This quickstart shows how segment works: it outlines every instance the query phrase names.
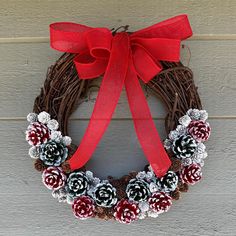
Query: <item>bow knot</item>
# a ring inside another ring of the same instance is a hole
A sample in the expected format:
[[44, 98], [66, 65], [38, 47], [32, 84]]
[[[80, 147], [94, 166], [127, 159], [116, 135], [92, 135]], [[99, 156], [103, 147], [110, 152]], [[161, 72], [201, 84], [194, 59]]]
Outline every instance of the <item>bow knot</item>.
[[112, 117], [123, 87], [125, 87], [130, 108], [134, 122], [136, 132], [144, 153], [152, 167], [156, 175], [160, 177], [165, 174], [171, 163], [164, 149], [154, 123], [152, 119], [150, 111], [138, 79], [140, 79], [145, 83], [147, 83], [162, 70], [161, 61], [170, 61], [175, 62], [179, 61], [180, 53], [180, 41], [189, 37], [193, 34], [186, 15], [180, 15], [146, 28], [130, 34], [126, 32], [117, 32], [113, 35], [109, 29], [105, 28], [93, 28], [78, 24], [65, 22], [55, 23], [50, 25], [50, 32], [51, 46], [57, 50], [76, 54], [74, 61], [80, 79], [92, 79], [104, 74], [100, 89], [89, 124], [82, 140], [77, 150], [69, 161], [71, 169], [76, 169], [81, 167], [89, 160], [106, 129]]
[[180, 40], [176, 39], [158, 38], [145, 38], [129, 35], [125, 32], [116, 33], [113, 37], [111, 30], [100, 28], [98, 29], [92, 29], [87, 32], [85, 36], [86, 42], [86, 49], [79, 51], [79, 55], [75, 59], [74, 61], [78, 70], [78, 74], [81, 79], [86, 79], [95, 78], [103, 74], [106, 70], [109, 59], [114, 38], [121, 34], [125, 34], [129, 37], [129, 41], [127, 43], [129, 47], [131, 52], [135, 70], [137, 75], [141, 79], [146, 83], [150, 80], [162, 70], [162, 67], [159, 61], [161, 60], [166, 61], [179, 61]]

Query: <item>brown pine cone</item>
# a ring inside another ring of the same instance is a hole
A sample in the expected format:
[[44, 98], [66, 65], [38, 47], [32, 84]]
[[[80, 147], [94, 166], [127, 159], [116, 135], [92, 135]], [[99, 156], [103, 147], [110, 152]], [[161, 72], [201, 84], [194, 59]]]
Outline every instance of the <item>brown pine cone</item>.
[[[133, 177], [132, 176], [132, 175], [133, 174], [129, 175], [125, 175], [120, 179], [123, 185], [125, 184], [126, 186]], [[135, 176], [136, 176], [136, 175], [135, 174]]]
[[178, 184], [179, 191], [182, 192], [187, 192], [189, 188], [188, 185], [188, 184], [180, 182]]
[[180, 196], [180, 192], [178, 188], [170, 194], [172, 198], [172, 199], [177, 200], [179, 200]]
[[135, 178], [138, 173], [137, 171], [133, 171], [129, 173], [129, 175], [131, 178], [131, 179]]
[[66, 148], [68, 148], [68, 155], [67, 160], [69, 160], [75, 152], [77, 150], [77, 146], [74, 144], [72, 144]]
[[169, 159], [171, 160], [171, 163], [172, 161], [170, 168], [168, 169], [174, 172], [177, 172], [181, 170], [181, 161], [178, 159], [173, 157]]
[[34, 167], [37, 171], [41, 172], [45, 170], [47, 167], [43, 162], [44, 161], [39, 160], [41, 159], [36, 159], [34, 163]]
[[70, 173], [71, 171], [71, 169], [69, 164], [66, 160], [65, 162], [61, 164], [61, 166], [62, 170], [66, 173]]
[[120, 178], [122, 179], [113, 179], [113, 178], [109, 176], [108, 179], [111, 184], [116, 188], [116, 191], [117, 197], [119, 200], [126, 197], [126, 185], [127, 185], [125, 181], [124, 182], [122, 178], [124, 177]]
[[114, 219], [114, 209], [112, 208], [106, 208], [98, 206], [96, 206], [95, 211], [96, 216], [101, 219], [105, 220]]
[[126, 194], [125, 187], [121, 188], [116, 188], [117, 192], [116, 191], [117, 195], [117, 198], [120, 200], [124, 198], [126, 198]]

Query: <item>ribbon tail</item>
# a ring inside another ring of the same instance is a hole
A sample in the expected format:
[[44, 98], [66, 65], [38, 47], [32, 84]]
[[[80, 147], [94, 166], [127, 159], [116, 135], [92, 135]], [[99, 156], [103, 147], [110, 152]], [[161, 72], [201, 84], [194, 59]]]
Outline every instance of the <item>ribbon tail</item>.
[[130, 58], [130, 63], [127, 74], [125, 82], [125, 86], [129, 104], [132, 115], [136, 132], [138, 138], [145, 155], [149, 162], [155, 174], [159, 177], [163, 176], [169, 168], [171, 164], [171, 162], [164, 148], [156, 128], [149, 109], [147, 102], [140, 84], [134, 69], [131, 59]]
[[113, 41], [109, 63], [103, 79], [101, 85], [96, 101], [92, 115], [87, 128], [80, 144], [78, 148], [69, 161], [70, 168], [73, 170], [80, 168], [86, 164], [91, 157], [108, 126], [114, 112], [120, 96], [124, 83], [126, 76], [128, 66], [129, 50], [129, 39], [127, 34], [119, 33], [114, 36]]

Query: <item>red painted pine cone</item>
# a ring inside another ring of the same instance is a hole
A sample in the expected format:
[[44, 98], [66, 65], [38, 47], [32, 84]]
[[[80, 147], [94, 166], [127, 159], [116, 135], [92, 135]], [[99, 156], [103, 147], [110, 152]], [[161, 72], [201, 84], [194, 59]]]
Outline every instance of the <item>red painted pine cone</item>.
[[48, 189], [52, 190], [56, 190], [64, 186], [66, 181], [66, 175], [65, 175], [60, 167], [49, 167], [43, 171], [42, 176], [42, 180], [44, 184]]
[[188, 129], [189, 134], [195, 139], [200, 142], [203, 142], [209, 139], [211, 129], [209, 123], [206, 122], [201, 120], [196, 120], [198, 121], [193, 121], [189, 124]]
[[95, 208], [94, 202], [90, 197], [86, 196], [83, 195], [78, 198], [75, 199], [72, 205], [72, 209], [74, 214], [76, 218], [83, 219], [85, 219], [90, 218], [94, 216]]
[[167, 194], [163, 192], [156, 192], [152, 194], [152, 196], [148, 199], [150, 209], [151, 209], [155, 212], [160, 213], [167, 212], [171, 206], [172, 204], [172, 198]]
[[49, 131], [47, 127], [43, 124], [38, 122], [33, 122], [35, 123], [30, 124], [27, 129], [26, 134], [26, 139], [30, 145], [37, 146], [43, 143], [47, 142], [47, 141], [49, 138]]
[[201, 180], [202, 176], [202, 174], [201, 167], [199, 165], [195, 164], [191, 164], [191, 165], [184, 167], [181, 172], [180, 175], [182, 182], [188, 184], [193, 185]]
[[114, 215], [115, 219], [121, 223], [124, 223], [129, 224], [134, 221], [138, 219], [138, 214], [140, 213], [140, 209], [139, 209], [137, 204], [136, 203], [132, 203], [125, 199], [123, 199], [119, 201], [115, 208], [115, 212]]

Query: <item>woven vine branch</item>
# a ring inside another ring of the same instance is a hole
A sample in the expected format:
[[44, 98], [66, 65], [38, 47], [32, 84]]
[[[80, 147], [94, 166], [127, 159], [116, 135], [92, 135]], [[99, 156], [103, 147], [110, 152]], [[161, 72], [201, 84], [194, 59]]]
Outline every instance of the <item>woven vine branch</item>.
[[[73, 61], [74, 55], [65, 53], [56, 61], [55, 65], [49, 67], [44, 85], [39, 96], [35, 99], [34, 106], [34, 112], [38, 113], [42, 111], [46, 111], [50, 113], [53, 118], [58, 120], [60, 127], [60, 129], [64, 135], [68, 135], [68, 122], [70, 116], [77, 108], [89, 95], [89, 90], [91, 87], [91, 80], [79, 80]], [[163, 67], [163, 71], [150, 81], [147, 85], [155, 95], [161, 99], [166, 107], [167, 113], [165, 120], [165, 126], [167, 134], [174, 129], [177, 124], [179, 117], [183, 116], [189, 108], [193, 107], [198, 109], [202, 108], [196, 85], [194, 84], [192, 71], [187, 67], [183, 66], [182, 63], [178, 63], [162, 62]]]

